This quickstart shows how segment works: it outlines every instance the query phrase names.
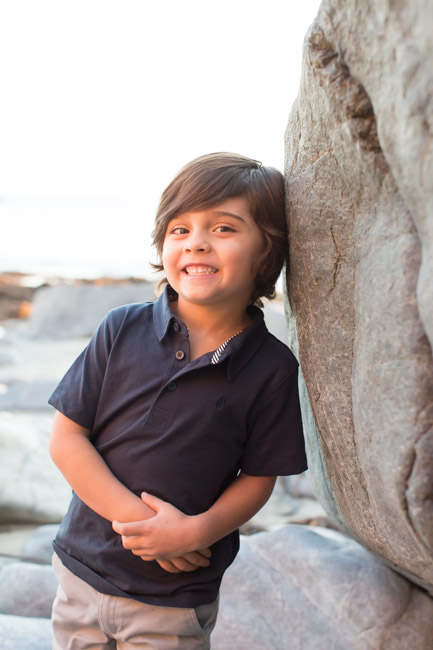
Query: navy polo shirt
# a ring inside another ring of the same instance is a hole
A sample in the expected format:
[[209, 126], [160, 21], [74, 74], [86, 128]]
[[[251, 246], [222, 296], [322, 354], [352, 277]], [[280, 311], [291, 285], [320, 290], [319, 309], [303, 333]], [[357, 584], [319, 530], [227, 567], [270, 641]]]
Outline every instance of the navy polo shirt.
[[[268, 332], [260, 308], [251, 308], [252, 324], [219, 349], [190, 362], [188, 331], [184, 323], [173, 315], [168, 297], [165, 291], [155, 303], [133, 304], [113, 309], [102, 322], [88, 345], [68, 371], [48, 402], [70, 419], [91, 430], [90, 439], [115, 476], [138, 496], [145, 491], [170, 502], [186, 514], [193, 515], [207, 510], [241, 471], [254, 476], [273, 476], [299, 473], [307, 469], [297, 386], [297, 362], [290, 349]], [[95, 513], [74, 494], [53, 546], [66, 567], [100, 592], [156, 605], [192, 607], [211, 602], [216, 598], [223, 573], [235, 557], [239, 546], [238, 531], [213, 544], [210, 566], [188, 573], [170, 574], [154, 562], [145, 562], [123, 548], [120, 536], [112, 531], [111, 523]]]

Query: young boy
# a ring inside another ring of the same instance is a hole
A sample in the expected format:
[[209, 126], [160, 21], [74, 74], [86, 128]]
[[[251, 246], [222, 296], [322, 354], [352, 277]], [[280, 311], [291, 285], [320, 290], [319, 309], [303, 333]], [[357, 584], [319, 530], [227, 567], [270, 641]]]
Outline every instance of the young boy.
[[54, 650], [112, 648], [207, 649], [217, 613], [219, 587], [224, 572], [236, 556], [239, 546], [238, 527], [252, 517], [270, 497], [277, 475], [296, 474], [307, 469], [297, 388], [297, 363], [290, 350], [267, 331], [259, 305], [261, 297], [271, 298], [286, 255], [287, 244], [284, 209], [284, 180], [280, 172], [241, 155], [220, 153], [203, 156], [185, 166], [163, 193], [156, 218], [154, 239], [165, 275], [165, 290], [155, 303], [126, 305], [110, 312], [54, 392], [49, 402], [57, 409], [50, 444], [52, 457], [74, 490], [73, 498], [54, 543], [54, 564], [60, 584], [53, 610]]

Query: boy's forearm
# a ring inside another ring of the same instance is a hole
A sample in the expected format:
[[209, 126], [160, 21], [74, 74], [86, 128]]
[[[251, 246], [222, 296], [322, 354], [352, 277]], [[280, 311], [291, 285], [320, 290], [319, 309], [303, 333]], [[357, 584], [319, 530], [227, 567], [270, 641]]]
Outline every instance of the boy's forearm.
[[146, 521], [138, 521], [126, 523], [113, 522], [113, 529], [121, 535], [124, 547], [147, 561], [162, 560], [184, 556], [199, 549], [205, 549], [238, 528], [255, 514], [262, 507], [269, 497], [275, 484], [276, 477], [254, 477], [241, 473], [206, 512], [196, 515], [187, 515], [172, 505], [152, 495], [143, 493], [142, 498], [156, 512], [156, 516]]
[[61, 414], [56, 414], [50, 441], [50, 453], [54, 461], [76, 494], [93, 510], [110, 521], [134, 521], [147, 519], [154, 516], [155, 512], [115, 477], [88, 438], [84, 429]]
[[241, 473], [235, 480], [224, 492], [209, 510], [194, 517], [195, 536], [197, 540], [198, 548], [208, 547], [223, 537], [237, 529], [254, 516], [266, 502], [270, 496], [276, 481], [276, 477], [255, 477]]

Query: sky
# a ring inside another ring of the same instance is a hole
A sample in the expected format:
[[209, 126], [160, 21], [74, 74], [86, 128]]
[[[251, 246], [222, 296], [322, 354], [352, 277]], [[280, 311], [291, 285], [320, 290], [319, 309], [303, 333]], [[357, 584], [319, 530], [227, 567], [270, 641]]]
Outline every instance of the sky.
[[0, 270], [18, 270], [95, 276], [100, 274], [149, 276], [148, 260], [155, 260], [150, 247], [152, 224], [160, 193], [183, 164], [199, 155], [215, 151], [236, 151], [283, 170], [284, 158], [284, 130], [298, 90], [301, 66], [302, 41], [317, 12], [321, 0], [261, 0], [221, 0], [212, 3], [202, 0], [0, 0], [0, 233]]

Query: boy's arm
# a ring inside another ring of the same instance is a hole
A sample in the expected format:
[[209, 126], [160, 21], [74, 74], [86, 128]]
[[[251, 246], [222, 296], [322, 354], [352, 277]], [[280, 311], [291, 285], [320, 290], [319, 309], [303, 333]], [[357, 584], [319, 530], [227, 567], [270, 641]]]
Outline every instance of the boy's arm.
[[142, 500], [158, 513], [151, 520], [126, 523], [113, 522], [113, 529], [122, 535], [123, 546], [146, 560], [152, 560], [156, 557], [162, 558], [182, 555], [197, 548], [207, 547], [238, 528], [247, 521], [265, 504], [272, 492], [277, 477], [256, 477], [241, 473], [206, 512], [193, 516], [186, 515], [170, 504], [150, 495], [143, 493]]
[[71, 420], [58, 411], [56, 413], [53, 424], [50, 440], [50, 453], [53, 460], [75, 492], [83, 502], [98, 514], [109, 520], [134, 521], [138, 518], [145, 519], [155, 516], [155, 512], [117, 479], [113, 474], [89, 439], [90, 431]]
[[[98, 514], [110, 521], [116, 520], [126, 522], [130, 521], [145, 520], [155, 516], [155, 511], [121, 483], [113, 474], [89, 439], [90, 431], [71, 420], [59, 412], [56, 412], [50, 439], [50, 449], [51, 457], [75, 492], [83, 502]], [[162, 568], [170, 572], [189, 571], [195, 570], [199, 566], [205, 566], [209, 564], [210, 551], [204, 548], [198, 552], [198, 547], [184, 557], [171, 556], [170, 560], [160, 562]]]

